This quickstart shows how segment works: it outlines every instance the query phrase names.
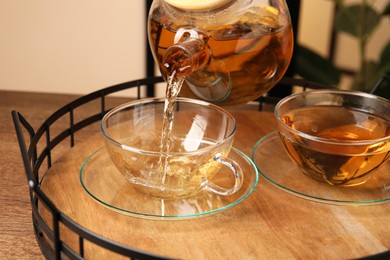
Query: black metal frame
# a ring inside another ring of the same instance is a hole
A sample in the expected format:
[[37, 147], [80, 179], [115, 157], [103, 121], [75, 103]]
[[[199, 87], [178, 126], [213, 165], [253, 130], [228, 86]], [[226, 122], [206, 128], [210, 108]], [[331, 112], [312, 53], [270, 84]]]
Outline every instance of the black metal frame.
[[[74, 259], [84, 259], [84, 244], [86, 240], [113, 252], [135, 259], [165, 259], [164, 257], [151, 254], [134, 249], [107, 239], [96, 234], [86, 229], [79, 225], [59, 210], [46, 194], [40, 189], [40, 183], [44, 173], [40, 175], [41, 167], [46, 160], [48, 170], [52, 165], [52, 150], [58, 145], [68, 138], [70, 139], [69, 147], [75, 146], [75, 134], [80, 130], [88, 126], [101, 120], [105, 113], [109, 110], [106, 106], [106, 97], [111, 94], [124, 90], [132, 88], [137, 88], [137, 99], [141, 98], [142, 87], [143, 88], [163, 81], [162, 77], [152, 77], [116, 85], [102, 89], [81, 97], [66, 105], [59, 109], [46, 119], [36, 132], [23, 116], [16, 111], [12, 111], [12, 115], [23, 161], [30, 192], [30, 198], [32, 210], [32, 218], [37, 240], [43, 254], [48, 258], [52, 258], [59, 259], [64, 256]], [[60, 224], [64, 225], [78, 236], [79, 240], [79, 248], [77, 253], [61, 240]], [[81, 120], [75, 123], [76, 109], [86, 104], [100, 99], [100, 107], [98, 112], [94, 111], [88, 111], [92, 113]], [[313, 89], [326, 88], [326, 86], [302, 80], [284, 77], [282, 83], [288, 85], [300, 86], [305, 90], [308, 88]], [[55, 122], [65, 116], [69, 117], [69, 127], [61, 131], [58, 135], [54, 136], [51, 128]], [[280, 99], [273, 97], [269, 97], [265, 96], [259, 99], [259, 110], [261, 110], [264, 103], [269, 103], [274, 104]], [[51, 215], [51, 223], [46, 223], [39, 210], [43, 206]], [[44, 146], [38, 152], [38, 144], [43, 142]], [[28, 144], [25, 139], [26, 133], [29, 137]]]
[[[39, 171], [46, 159], [48, 170], [52, 165], [52, 150], [66, 139], [70, 138], [70, 147], [75, 146], [75, 134], [80, 130], [88, 126], [101, 120], [105, 113], [111, 109], [106, 108], [106, 97], [111, 94], [124, 90], [133, 88], [137, 88], [137, 99], [141, 98], [142, 87], [147, 87], [164, 81], [162, 77], [152, 77], [119, 84], [96, 91], [88, 95], [79, 98], [59, 109], [46, 119], [36, 132], [22, 115], [16, 111], [12, 111], [12, 115], [22, 157], [29, 188], [33, 223], [37, 240], [42, 252], [46, 258], [53, 259], [59, 259], [64, 256], [74, 259], [84, 259], [84, 244], [86, 240], [106, 249], [111, 251], [133, 259], [168, 259], [164, 257], [140, 251], [115, 242], [98, 235], [87, 229], [79, 225], [66, 215], [62, 213], [44, 192], [40, 189], [40, 183], [43, 176], [39, 176]], [[308, 89], [319, 89], [330, 88], [327, 86], [311, 82], [304, 80], [285, 77], [279, 82], [285, 85], [301, 87], [304, 92]], [[61, 223], [79, 237], [79, 249], [77, 253], [61, 240], [60, 227]], [[76, 123], [74, 119], [77, 108], [95, 100], [100, 100], [100, 108], [99, 112], [90, 111], [91, 114], [80, 121]], [[64, 116], [69, 116], [69, 127], [65, 129], [56, 136], [52, 136], [51, 125]], [[276, 104], [280, 98], [265, 95], [258, 100], [259, 104], [258, 108], [261, 110], [264, 104]], [[51, 215], [51, 223], [46, 223], [38, 208], [42, 206], [45, 207]], [[390, 251], [385, 252], [374, 256], [370, 256], [369, 259], [384, 259], [389, 256]], [[385, 81], [389, 81], [389, 76], [384, 76], [373, 89], [372, 94]], [[45, 145], [39, 152], [37, 145], [43, 140]], [[26, 131], [29, 137], [29, 144], [24, 138]]]
[[[29, 187], [33, 222], [35, 232], [37, 240], [43, 254], [48, 258], [60, 259], [64, 256], [74, 259], [84, 259], [84, 242], [87, 240], [99, 246], [109, 250], [134, 259], [167, 259], [163, 257], [143, 252], [138, 250], [124, 246], [100, 236], [82, 227], [60, 211], [40, 188], [41, 176], [39, 176], [39, 170], [45, 160], [49, 169], [52, 165], [52, 158], [51, 151], [66, 138], [70, 137], [70, 147], [75, 146], [75, 133], [80, 130], [89, 125], [100, 120], [108, 110], [105, 105], [106, 96], [116, 92], [131, 88], [137, 88], [137, 99], [141, 98], [141, 87], [151, 85], [164, 80], [160, 77], [132, 81], [103, 89], [82, 97], [61, 108], [54, 113], [40, 126], [36, 132], [22, 115], [16, 111], [12, 111], [12, 115], [18, 139], [26, 175]], [[75, 109], [94, 100], [100, 100], [100, 111], [76, 123], [74, 121], [75, 114]], [[61, 240], [60, 229], [59, 230], [60, 223], [79, 236], [79, 253], [73, 250]], [[56, 136], [52, 137], [50, 127], [60, 118], [67, 115], [69, 116], [69, 127]], [[52, 219], [52, 223], [46, 223], [39, 210], [39, 206], [43, 206], [50, 212]], [[39, 152], [37, 146], [41, 139], [45, 139], [46, 146]], [[24, 136], [26, 130], [30, 139], [29, 145], [26, 142]]]
[[376, 82], [375, 86], [371, 89], [370, 93], [373, 94], [377, 95], [390, 100], [390, 74], [388, 75], [384, 75]]
[[[153, 55], [151, 49], [147, 47], [145, 48], [146, 52], [145, 56], [146, 60], [146, 77], [154, 77], [155, 75], [155, 64]], [[145, 3], [145, 16], [147, 20], [150, 8], [152, 4], [153, 0], [146, 0]], [[153, 85], [148, 85], [147, 90], [147, 96], [151, 97], [155, 95], [155, 86]], [[146, 41], [147, 45], [148, 46], [148, 36], [147, 27], [145, 33], [146, 37]], [[146, 20], [145, 24], [148, 24]]]

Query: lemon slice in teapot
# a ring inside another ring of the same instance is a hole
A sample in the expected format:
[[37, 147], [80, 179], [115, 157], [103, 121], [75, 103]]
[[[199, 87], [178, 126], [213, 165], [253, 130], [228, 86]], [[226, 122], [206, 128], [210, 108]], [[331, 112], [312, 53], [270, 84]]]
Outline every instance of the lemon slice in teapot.
[[189, 11], [200, 11], [209, 10], [213, 9], [218, 8], [227, 4], [234, 1], [235, 0], [165, 0], [167, 3], [179, 9], [181, 9]]

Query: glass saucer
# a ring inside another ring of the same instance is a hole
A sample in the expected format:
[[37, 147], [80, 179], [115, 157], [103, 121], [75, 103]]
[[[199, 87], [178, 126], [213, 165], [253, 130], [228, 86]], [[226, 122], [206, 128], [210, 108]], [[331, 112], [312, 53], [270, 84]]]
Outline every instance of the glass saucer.
[[255, 145], [252, 152], [252, 158], [262, 176], [268, 181], [280, 189], [293, 195], [306, 199], [318, 202], [337, 205], [351, 205], [353, 206], [378, 204], [390, 201], [390, 180], [389, 176], [390, 170], [390, 161], [384, 165], [365, 183], [360, 185], [347, 187], [341, 186], [333, 186], [313, 179], [303, 174], [296, 164], [290, 158], [283, 145], [278, 133], [275, 131], [260, 139]]
[[[177, 199], [164, 199], [148, 196], [136, 190], [132, 184], [126, 180], [113, 164], [105, 148], [101, 148], [90, 155], [84, 162], [80, 170], [80, 180], [83, 187], [88, 194], [95, 200], [110, 209], [129, 216], [150, 219], [159, 219], [170, 220], [191, 218], [209, 215], [225, 210], [234, 206], [242, 201], [253, 191], [257, 184], [258, 180], [258, 172], [255, 166], [248, 156], [236, 148], [232, 148], [229, 157], [237, 162], [243, 170], [244, 176], [243, 184], [239, 191], [229, 196], [221, 196], [205, 190], [192, 197]], [[226, 174], [220, 172], [213, 178], [213, 182], [222, 186], [227, 181], [234, 182], [232, 172], [224, 167], [219, 171], [227, 171]]]

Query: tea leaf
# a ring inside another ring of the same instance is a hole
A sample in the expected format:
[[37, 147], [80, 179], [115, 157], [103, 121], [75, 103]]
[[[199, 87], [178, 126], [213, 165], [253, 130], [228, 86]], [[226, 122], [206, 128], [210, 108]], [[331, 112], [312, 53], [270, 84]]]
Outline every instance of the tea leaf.
[[331, 85], [337, 85], [340, 79], [340, 73], [330, 60], [324, 58], [308, 48], [298, 44], [296, 51], [296, 71], [299, 75], [308, 80], [320, 83]]
[[372, 33], [379, 23], [380, 19], [380, 15], [371, 6], [365, 5], [354, 5], [347, 7], [339, 9], [336, 15], [335, 24], [336, 29], [340, 31], [345, 32], [359, 38], [366, 37]]

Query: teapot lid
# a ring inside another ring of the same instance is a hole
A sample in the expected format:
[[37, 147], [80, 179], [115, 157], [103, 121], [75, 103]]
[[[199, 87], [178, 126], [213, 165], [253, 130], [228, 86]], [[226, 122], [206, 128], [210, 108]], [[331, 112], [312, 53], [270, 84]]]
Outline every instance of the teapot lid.
[[176, 7], [176, 8], [188, 11], [202, 11], [215, 9], [223, 6], [231, 2], [236, 1], [234, 0], [165, 0], [165, 3], [166, 2], [172, 6]]

